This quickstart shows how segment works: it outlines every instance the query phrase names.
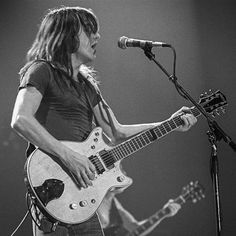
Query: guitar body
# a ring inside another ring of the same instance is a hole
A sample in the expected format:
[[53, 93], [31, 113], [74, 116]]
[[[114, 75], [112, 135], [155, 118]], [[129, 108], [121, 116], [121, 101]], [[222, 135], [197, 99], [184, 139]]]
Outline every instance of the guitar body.
[[[41, 210], [45, 213], [52, 219], [62, 224], [77, 224], [85, 221], [92, 217], [101, 203], [107, 192], [113, 188], [127, 188], [133, 181], [123, 173], [120, 168], [120, 161], [115, 163], [112, 168], [107, 169], [100, 158], [100, 161], [105, 170], [102, 174], [96, 174], [95, 180], [93, 180], [93, 186], [89, 186], [88, 188], [80, 188], [73, 179], [71, 174], [64, 166], [59, 163], [57, 159], [46, 154], [37, 148], [27, 160], [26, 167], [26, 184], [30, 192], [36, 199], [37, 204]], [[97, 156], [99, 160], [99, 152], [102, 150], [108, 150], [112, 148], [105, 143], [102, 137], [102, 129], [98, 127], [93, 130], [85, 142], [76, 142], [62, 141], [62, 143], [77, 152], [88, 157]]]

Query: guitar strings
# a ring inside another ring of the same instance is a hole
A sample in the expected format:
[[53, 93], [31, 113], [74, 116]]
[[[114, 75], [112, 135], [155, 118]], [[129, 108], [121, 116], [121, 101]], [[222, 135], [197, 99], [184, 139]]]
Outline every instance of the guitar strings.
[[[109, 152], [114, 152], [111, 154], [115, 154], [115, 158], [117, 159], [118, 157], [118, 160], [131, 154], [144, 146], [152, 142], [151, 140], [150, 142], [150, 136], [149, 138], [148, 133], [150, 133], [150, 131], [145, 131], [147, 132], [142, 133], [138, 136], [131, 140], [128, 140], [124, 143], [118, 145], [113, 149], [110, 150], [105, 153], [105, 155], [101, 155], [102, 159], [105, 161], [107, 161], [111, 156]], [[159, 138], [160, 137], [168, 133], [167, 128], [165, 128], [164, 123], [159, 126], [154, 128], [153, 130]], [[170, 123], [169, 125], [171, 129], [177, 128], [179, 127], [175, 124], [177, 123], [181, 123], [182, 121], [183, 120], [179, 117], [175, 117], [174, 121], [172, 124], [172, 125]], [[174, 123], [174, 128], [172, 126]], [[159, 133], [156, 132], [159, 131]]]
[[[152, 142], [150, 139], [152, 136], [150, 130], [149, 130], [140, 134], [136, 137], [132, 139], [118, 145], [112, 149], [107, 151], [103, 154], [100, 155], [100, 156], [105, 164], [106, 168], [113, 164], [117, 161], [122, 159], [132, 154], [136, 151]], [[178, 116], [170, 120], [165, 122], [158, 126], [153, 129], [154, 132], [159, 138], [165, 135], [171, 131], [179, 127], [183, 122], [184, 121]], [[96, 158], [92, 158], [94, 162], [97, 166], [102, 165], [100, 161], [100, 160], [95, 157]]]

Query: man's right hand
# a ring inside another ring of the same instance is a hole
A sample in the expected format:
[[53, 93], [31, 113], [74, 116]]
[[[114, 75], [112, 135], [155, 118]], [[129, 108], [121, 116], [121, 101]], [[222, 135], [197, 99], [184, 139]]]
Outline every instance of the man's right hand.
[[73, 174], [79, 186], [82, 187], [87, 188], [87, 187], [92, 185], [92, 181], [90, 180], [94, 180], [96, 171], [95, 167], [87, 157], [79, 154], [79, 153], [72, 151], [71, 151], [65, 161], [65, 159], [64, 158], [65, 163], [68, 168]]

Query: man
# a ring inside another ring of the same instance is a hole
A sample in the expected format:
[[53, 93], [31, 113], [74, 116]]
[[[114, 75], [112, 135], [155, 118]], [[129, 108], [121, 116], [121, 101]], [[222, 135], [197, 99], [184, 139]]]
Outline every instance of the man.
[[[93, 12], [89, 9], [78, 7], [62, 7], [48, 12], [42, 21], [35, 39], [27, 55], [27, 62], [20, 72], [20, 85], [13, 112], [11, 125], [13, 129], [30, 143], [27, 153], [28, 155], [37, 147], [47, 153], [54, 156], [75, 176], [78, 186], [85, 188], [91, 186], [95, 175], [96, 168], [89, 159], [63, 144], [58, 140], [65, 140], [81, 142], [87, 138], [92, 129], [92, 121], [95, 116], [97, 125], [99, 125], [114, 144], [126, 139], [131, 136], [147, 129], [155, 126], [160, 123], [139, 124], [131, 125], [123, 125], [118, 122], [114, 114], [102, 97], [98, 87], [94, 72], [91, 68], [85, 65], [91, 62], [96, 58], [96, 46], [100, 37], [98, 20]], [[42, 222], [49, 221], [41, 213], [37, 214], [41, 225], [33, 227], [34, 235], [103, 235], [102, 231], [96, 214], [86, 223], [70, 226], [59, 226], [50, 234], [48, 229], [44, 228]], [[189, 108], [183, 107], [171, 116], [171, 118], [180, 114], [184, 124], [175, 130], [186, 131], [196, 123], [196, 118], [191, 114]]]
[[[181, 205], [175, 202], [171, 199], [165, 204], [162, 210], [166, 214], [162, 214], [163, 218], [156, 218], [156, 220], [152, 219], [151, 223], [146, 224], [148, 219], [141, 221], [137, 221], [133, 215], [123, 207], [119, 200], [117, 199], [116, 194], [122, 193], [124, 189], [114, 189], [113, 191], [109, 191], [105, 197], [97, 212], [101, 223], [101, 225], [104, 230], [105, 236], [125, 236], [134, 233], [135, 230], [142, 231], [142, 233], [137, 235], [143, 236], [147, 235], [153, 231], [164, 218], [173, 216], [178, 212], [181, 207]], [[143, 228], [138, 229], [139, 225]]]

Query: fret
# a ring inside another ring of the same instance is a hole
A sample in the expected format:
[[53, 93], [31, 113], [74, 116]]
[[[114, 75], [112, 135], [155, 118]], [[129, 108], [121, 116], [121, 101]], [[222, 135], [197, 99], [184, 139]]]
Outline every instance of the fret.
[[148, 143], [146, 143], [143, 136], [141, 134], [140, 137], [140, 141], [141, 141], [143, 146], [144, 146]]
[[159, 127], [157, 127], [156, 126], [155, 131], [158, 137], [162, 137], [163, 136], [160, 130], [159, 131]]
[[168, 122], [169, 121], [167, 121], [163, 123], [163, 125], [167, 131], [168, 133], [172, 130]]
[[121, 151], [117, 148], [116, 147], [115, 151], [117, 154], [119, 158], [119, 159], [117, 160], [122, 159], [123, 155]]
[[182, 125], [184, 122], [180, 117], [181, 116], [176, 116], [178, 117], [174, 117], [173, 119], [177, 125], [178, 127]]
[[123, 155], [119, 148], [117, 147], [114, 149], [112, 149], [116, 151], [114, 152], [116, 152], [118, 156], [118, 160], [122, 159]]
[[196, 117], [200, 115], [201, 114], [198, 109], [194, 107], [194, 108], [191, 109], [191, 113]]
[[169, 124], [172, 130], [173, 129], [177, 128], [177, 127], [175, 123], [174, 122], [172, 118], [170, 121], [169, 119]]
[[115, 150], [111, 150], [110, 152], [114, 157], [117, 162], [119, 159], [119, 155]]
[[173, 122], [176, 127], [179, 127], [177, 121], [174, 120], [176, 119], [172, 119]]
[[141, 140], [140, 142], [140, 137], [139, 136], [135, 139], [139, 146], [139, 147], [143, 147]]
[[125, 142], [123, 145], [122, 143], [120, 147], [123, 151], [123, 152], [126, 156], [130, 154], [127, 152]]
[[150, 130], [146, 132], [147, 136], [150, 141], [150, 142], [154, 141], [153, 135], [151, 134]]
[[128, 155], [132, 153], [128, 145], [128, 143], [124, 143], [124, 147], [126, 151], [128, 154]]
[[139, 148], [142, 148], [143, 146], [143, 145], [140, 139], [140, 135], [135, 138], [135, 139], [138, 144]]
[[158, 127], [160, 127], [160, 130], [163, 136], [168, 132], [166, 131], [163, 124], [162, 124]]
[[133, 141], [133, 145], [134, 144], [137, 150], [139, 150], [139, 146], [134, 137]]
[[131, 142], [128, 142], [126, 143], [129, 148], [132, 154], [134, 151], [134, 147]]
[[124, 145], [125, 145], [126, 150], [128, 153], [128, 155], [132, 154], [132, 150], [129, 146], [129, 143], [125, 143]]
[[143, 135], [143, 137], [144, 139], [147, 144], [149, 144], [151, 142], [148, 138], [145, 132]]
[[164, 132], [161, 125], [157, 127], [158, 132], [159, 130], [160, 136], [158, 137], [161, 137], [165, 135], [165, 130]]
[[125, 156], [125, 152], [123, 150], [121, 145], [123, 144], [121, 144], [118, 146], [117, 147], [123, 157]]
[[147, 136], [146, 133], [143, 133], [142, 136], [146, 143], [147, 144], [151, 143], [150, 142], [150, 141]]
[[134, 153], [137, 149], [131, 139], [128, 143], [132, 146], [132, 149]]

